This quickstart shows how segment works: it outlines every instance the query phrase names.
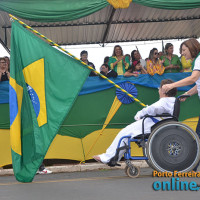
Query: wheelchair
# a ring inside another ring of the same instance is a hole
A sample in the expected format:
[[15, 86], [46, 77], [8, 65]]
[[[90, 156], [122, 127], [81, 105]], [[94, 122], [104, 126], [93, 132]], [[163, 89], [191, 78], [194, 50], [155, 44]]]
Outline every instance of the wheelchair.
[[[182, 95], [176, 98], [174, 108], [173, 115], [166, 113], [159, 115], [153, 116], [147, 115], [143, 118], [142, 127], [142, 134], [132, 138], [129, 136], [122, 137], [119, 142], [115, 156], [111, 159], [108, 165], [112, 167], [120, 164], [116, 163], [118, 162], [119, 153], [121, 150], [125, 150], [124, 157], [126, 165], [125, 172], [129, 177], [134, 178], [140, 175], [140, 171], [139, 167], [135, 166], [131, 163], [131, 160], [145, 160], [151, 168], [159, 172], [172, 172], [176, 171], [183, 172], [188, 172], [194, 169], [198, 163], [200, 158], [200, 143], [198, 135], [188, 126], [179, 122], [178, 121], [180, 110], [180, 99], [189, 97], [189, 95]], [[151, 128], [151, 133], [144, 133], [144, 120], [150, 117], [154, 119], [154, 117], [164, 117], [166, 118], [154, 124]], [[143, 148], [143, 156], [131, 156], [131, 142], [135, 142], [138, 146]], [[124, 146], [120, 147], [120, 145], [125, 137], [129, 140], [126, 144], [124, 141]]]

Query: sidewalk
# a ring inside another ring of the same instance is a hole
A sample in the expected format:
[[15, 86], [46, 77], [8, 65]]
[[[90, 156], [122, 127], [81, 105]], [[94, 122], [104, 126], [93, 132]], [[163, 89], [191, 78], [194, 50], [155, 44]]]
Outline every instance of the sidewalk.
[[[45, 167], [50, 170], [54, 173], [72, 172], [77, 172], [90, 171], [106, 169], [124, 169], [126, 165], [125, 162], [118, 162], [122, 165], [120, 166], [114, 167], [110, 167], [104, 164], [98, 163], [99, 162], [95, 162], [93, 163], [77, 164], [73, 164], [57, 166]], [[149, 167], [146, 162], [147, 161], [141, 160], [143, 161], [132, 161], [132, 164], [141, 168]], [[0, 176], [10, 175], [14, 175], [13, 170], [14, 169], [4, 169], [0, 168]]]

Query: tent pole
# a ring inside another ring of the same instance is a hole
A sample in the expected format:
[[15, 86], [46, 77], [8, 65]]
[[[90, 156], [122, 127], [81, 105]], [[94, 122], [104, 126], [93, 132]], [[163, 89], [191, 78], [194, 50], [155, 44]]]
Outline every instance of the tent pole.
[[117, 9], [112, 8], [112, 11], [109, 19], [107, 23], [107, 25], [103, 38], [102, 43], [104, 44], [102, 46], [104, 47], [105, 40], [106, 40], [110, 29], [113, 17], [116, 10]]

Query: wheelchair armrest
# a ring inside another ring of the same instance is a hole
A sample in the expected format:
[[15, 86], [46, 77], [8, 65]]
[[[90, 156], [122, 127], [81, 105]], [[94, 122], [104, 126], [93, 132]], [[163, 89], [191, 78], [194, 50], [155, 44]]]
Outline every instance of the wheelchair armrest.
[[177, 121], [178, 121], [176, 117], [168, 113], [163, 113], [159, 115], [153, 115], [155, 116], [150, 115], [146, 115], [143, 117], [142, 126], [142, 133], [144, 139], [144, 122], [146, 118], [155, 117], [170, 117], [176, 120]]
[[181, 95], [176, 98], [180, 101], [181, 98], [188, 98], [192, 96], [188, 95]]
[[173, 117], [171, 114], [167, 113], [163, 113], [159, 115], [145, 115], [144, 118], [155, 117]]

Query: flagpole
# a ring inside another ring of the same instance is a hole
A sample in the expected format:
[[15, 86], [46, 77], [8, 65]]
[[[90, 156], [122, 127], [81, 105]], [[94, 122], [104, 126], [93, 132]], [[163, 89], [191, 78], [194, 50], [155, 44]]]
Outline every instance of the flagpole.
[[30, 30], [41, 37], [52, 45], [56, 46], [58, 48], [69, 55], [70, 56], [81, 63], [86, 67], [92, 71], [93, 71], [104, 79], [106, 80], [117, 88], [121, 90], [121, 91], [125, 93], [130, 97], [140, 104], [141, 106], [146, 107], [146, 105], [125, 90], [115, 83], [109, 79], [108, 78], [97, 71], [90, 66], [85, 63], [78, 58], [73, 55], [63, 48], [59, 46], [59, 45], [48, 38], [34, 29], [23, 22], [14, 16], [10, 14], [9, 15], [10, 17], [15, 20], [19, 23], [23, 25], [26, 28]]

